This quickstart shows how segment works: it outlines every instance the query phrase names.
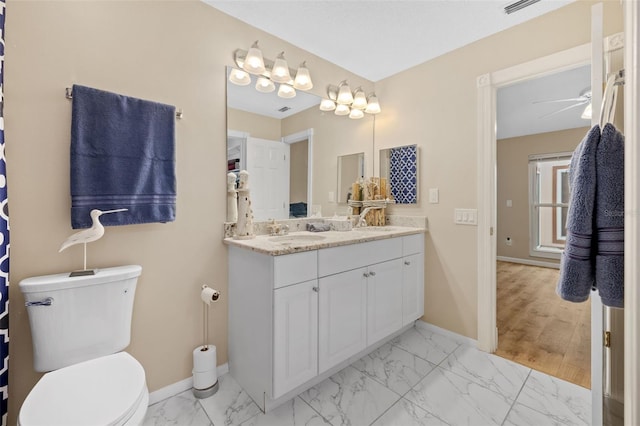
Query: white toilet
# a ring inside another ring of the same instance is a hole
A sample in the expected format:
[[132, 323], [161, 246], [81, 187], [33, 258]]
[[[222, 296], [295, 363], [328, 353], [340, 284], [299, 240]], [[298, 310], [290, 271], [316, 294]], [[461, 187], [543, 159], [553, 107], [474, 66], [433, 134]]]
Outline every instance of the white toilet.
[[20, 282], [19, 286], [25, 297], [33, 341], [35, 371], [47, 372], [33, 388], [23, 403], [18, 418], [19, 426], [45, 425], [49, 426], [140, 425], [146, 413], [149, 397], [144, 370], [139, 362], [126, 352], [120, 352], [129, 345], [134, 296], [141, 267], [137, 265], [98, 269], [94, 275], [70, 277], [69, 273], [29, 278]]

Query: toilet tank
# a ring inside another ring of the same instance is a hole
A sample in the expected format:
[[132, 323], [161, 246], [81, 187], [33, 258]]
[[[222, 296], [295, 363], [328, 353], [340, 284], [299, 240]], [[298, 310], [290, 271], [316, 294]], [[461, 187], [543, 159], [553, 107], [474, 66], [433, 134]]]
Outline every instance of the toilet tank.
[[70, 277], [68, 273], [28, 278], [18, 284], [24, 296], [30, 323], [34, 353], [34, 367], [36, 371], [43, 372], [54, 370], [91, 359], [121, 351], [129, 345], [133, 305], [137, 280], [141, 272], [141, 267], [136, 264], [95, 270], [95, 275]]

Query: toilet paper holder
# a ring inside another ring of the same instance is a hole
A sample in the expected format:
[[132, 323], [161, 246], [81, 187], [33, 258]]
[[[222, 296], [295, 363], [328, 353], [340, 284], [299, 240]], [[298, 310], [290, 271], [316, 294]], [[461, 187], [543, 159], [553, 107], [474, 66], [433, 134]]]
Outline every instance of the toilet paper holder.
[[[216, 371], [216, 346], [208, 344], [208, 329], [209, 317], [208, 313], [210, 304], [219, 300], [221, 294], [218, 290], [211, 288], [206, 285], [202, 285], [200, 295], [203, 305], [203, 345], [194, 350], [194, 367], [193, 374], [194, 381], [193, 392], [197, 399], [206, 398], [216, 393], [219, 387]], [[196, 368], [196, 358], [200, 358], [200, 365], [205, 358], [207, 367]]]

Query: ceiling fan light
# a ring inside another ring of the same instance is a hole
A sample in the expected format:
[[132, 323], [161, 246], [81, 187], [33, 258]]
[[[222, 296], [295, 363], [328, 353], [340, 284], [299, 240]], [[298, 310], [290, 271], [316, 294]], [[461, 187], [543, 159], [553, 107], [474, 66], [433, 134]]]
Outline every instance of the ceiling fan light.
[[260, 75], [266, 71], [265, 67], [262, 53], [258, 46], [257, 40], [248, 51], [242, 67], [246, 71], [252, 74]]
[[259, 77], [256, 83], [255, 89], [260, 92], [265, 93], [269, 93], [274, 91], [275, 89], [275, 84], [271, 81], [268, 79], [264, 77]]
[[306, 66], [306, 62], [303, 62], [299, 67], [296, 72], [296, 74], [293, 86], [296, 89], [305, 91], [313, 88], [313, 85], [308, 68]]
[[367, 100], [365, 94], [362, 90], [363, 89], [358, 88], [355, 92], [354, 99], [352, 104], [351, 107], [355, 109], [362, 110], [366, 108], [367, 106]]
[[349, 105], [354, 101], [353, 96], [349, 87], [346, 81], [342, 81], [339, 86], [337, 98], [337, 103], [344, 105]]
[[287, 84], [280, 84], [279, 87], [277, 95], [282, 98], [288, 99], [296, 96], [296, 92], [295, 89], [291, 86]]
[[321, 102], [319, 107], [321, 111], [332, 111], [336, 109], [336, 105], [334, 101], [330, 99], [326, 98], [323, 98]]
[[364, 117], [364, 112], [360, 109], [358, 109], [352, 108], [349, 114], [349, 118], [354, 119], [359, 119]]
[[377, 114], [381, 112], [381, 110], [377, 96], [373, 93], [369, 96], [368, 101], [368, 103], [366, 107], [365, 112], [371, 114]]
[[584, 110], [581, 116], [581, 118], [587, 120], [591, 120], [592, 118], [592, 105], [593, 104], [589, 103]]
[[273, 82], [280, 83], [289, 83], [291, 80], [290, 72], [289, 71], [288, 65], [284, 57], [284, 52], [281, 52], [275, 60], [273, 67], [271, 71], [271, 78]]
[[251, 84], [251, 79], [250, 75], [246, 72], [242, 70], [233, 68], [229, 76], [229, 81], [234, 84], [240, 86], [245, 86]]
[[335, 112], [334, 110], [335, 115], [340, 115], [338, 116], [347, 115], [350, 113], [350, 109], [348, 105], [342, 104], [338, 104], [336, 107]]

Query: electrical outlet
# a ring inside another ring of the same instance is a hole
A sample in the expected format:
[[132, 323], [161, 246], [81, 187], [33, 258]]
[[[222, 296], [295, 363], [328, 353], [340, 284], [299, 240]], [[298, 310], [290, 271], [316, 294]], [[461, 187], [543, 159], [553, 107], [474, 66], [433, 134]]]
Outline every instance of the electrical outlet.
[[508, 246], [512, 246], [512, 241], [511, 237], [507, 237], [505, 241], [505, 244]]

